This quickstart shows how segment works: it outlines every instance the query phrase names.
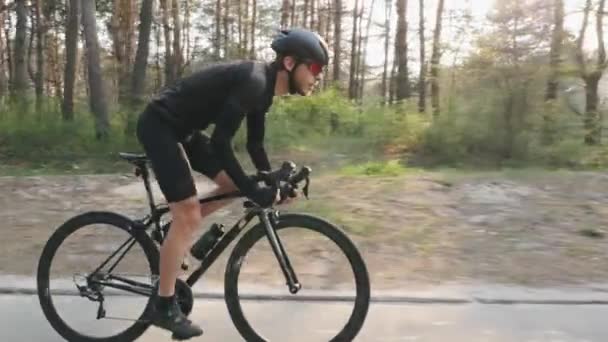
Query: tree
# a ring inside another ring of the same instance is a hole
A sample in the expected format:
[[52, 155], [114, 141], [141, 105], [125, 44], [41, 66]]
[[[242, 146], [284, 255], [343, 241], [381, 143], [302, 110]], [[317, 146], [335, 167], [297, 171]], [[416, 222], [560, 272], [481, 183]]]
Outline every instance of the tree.
[[407, 27], [407, 0], [397, 0], [396, 7], [397, 5], [397, 16], [398, 14], [397, 29], [395, 43], [395, 54], [397, 62], [396, 99], [398, 101], [409, 98], [410, 94], [409, 84], [408, 65]]
[[351, 44], [351, 51], [349, 87], [349, 99], [356, 99], [356, 94], [357, 86], [356, 81], [357, 63], [359, 54], [358, 53], [358, 47], [357, 30], [359, 23], [360, 19], [359, 6], [359, 0], [355, 0], [355, 3], [353, 11], [353, 26]]
[[224, 54], [224, 58], [226, 59], [230, 59], [229, 34], [230, 11], [230, 0], [225, 0], [224, 4], [223, 21], [222, 19], [223, 27], [223, 34]]
[[216, 0], [215, 15], [215, 33], [214, 37], [215, 53], [215, 59], [219, 61], [221, 54], [221, 11], [222, 7], [221, 4], [221, 0]]
[[257, 0], [253, 0], [252, 7], [252, 11], [251, 32], [251, 43], [250, 58], [255, 59], [256, 55], [255, 51], [256, 47], [255, 42], [256, 32], [256, 28], [257, 6]]
[[118, 88], [119, 102], [123, 104], [127, 103], [132, 86], [131, 66], [133, 65], [135, 46], [135, 17], [134, 0], [113, 0], [112, 15], [109, 25], [109, 31], [112, 39], [114, 56], [117, 62], [118, 80]]
[[283, 0], [281, 10], [281, 27], [285, 28], [289, 25], [290, 11], [291, 7], [290, 0]]
[[545, 2], [541, 0], [498, 0], [488, 18], [492, 25], [491, 31], [478, 39], [477, 55], [474, 61], [478, 64], [479, 75], [471, 75], [471, 77], [481, 80], [478, 86], [487, 89], [492, 89], [493, 92], [482, 90], [481, 96], [488, 96], [487, 101], [493, 101], [497, 108], [496, 115], [493, 119], [500, 131], [493, 132], [500, 143], [497, 147], [502, 158], [509, 159], [516, 156], [516, 142], [520, 139], [526, 139], [518, 133], [531, 128], [531, 99], [535, 89], [534, 82], [541, 75], [538, 67], [539, 61], [546, 59], [549, 45], [551, 15]]
[[74, 90], [76, 75], [78, 52], [78, 42], [79, 26], [80, 0], [70, 0], [69, 2], [67, 23], [65, 33], [65, 46], [66, 61], [64, 71], [64, 88], [62, 106], [62, 116], [65, 121], [71, 121], [74, 117]]
[[[9, 68], [5, 54], [6, 49], [4, 48], [7, 44], [4, 39], [4, 31], [5, 15], [5, 11], [0, 11], [0, 72], [0, 101], [4, 97], [6, 93], [8, 88], [7, 79], [7, 72]], [[0, 0], [0, 7], [4, 7], [4, 0]]]
[[360, 75], [361, 75], [359, 83], [359, 89], [358, 98], [361, 99], [363, 98], [363, 93], [365, 86], [365, 82], [367, 75], [367, 62], [366, 64], [367, 49], [370, 33], [372, 21], [375, 6], [375, 0], [372, 0], [370, 6], [370, 11], [368, 15], [365, 37], [363, 45], [362, 53], [359, 54], [362, 59], [360, 70]]
[[583, 23], [578, 37], [576, 43], [576, 57], [578, 64], [579, 73], [585, 83], [586, 102], [585, 109], [584, 124], [586, 131], [584, 139], [585, 143], [589, 145], [596, 145], [600, 143], [601, 137], [601, 122], [598, 107], [599, 101], [598, 88], [601, 77], [608, 64], [603, 36], [603, 17], [605, 13], [605, 0], [600, 0], [596, 15], [596, 31], [598, 46], [597, 58], [594, 64], [590, 58], [586, 58], [583, 51], [583, 44], [592, 6], [592, 0], [587, 0], [584, 11]]
[[340, 79], [340, 69], [341, 47], [341, 37], [342, 25], [341, 27], [342, 19], [342, 0], [334, 0], [334, 40], [333, 38], [334, 45], [333, 78], [334, 82], [338, 82]]
[[433, 114], [436, 118], [440, 113], [440, 96], [439, 75], [441, 52], [441, 39], [442, 21], [444, 5], [444, 0], [439, 0], [437, 8], [434, 34], [433, 39], [433, 44], [431, 60], [431, 68], [430, 72], [431, 84], [431, 99], [433, 110]]
[[420, 68], [418, 84], [419, 99], [418, 102], [418, 111], [421, 113], [425, 113], [426, 109], [426, 71], [425, 48], [425, 29], [424, 6], [424, 0], [419, 0], [419, 33], [420, 55]]
[[173, 60], [171, 64], [171, 69], [170, 71], [172, 80], [175, 80], [182, 75], [181, 74], [183, 62], [183, 58], [181, 40], [181, 35], [182, 27], [181, 29], [180, 9], [179, 0], [173, 0], [172, 7], [173, 31], [173, 50], [172, 54]]
[[553, 110], [554, 102], [557, 98], [558, 80], [560, 72], [561, 58], [564, 36], [564, 4], [563, 0], [553, 0], [553, 28], [551, 41], [550, 54], [549, 56], [550, 60], [549, 65], [550, 69], [546, 87], [545, 97], [546, 107], [543, 113], [543, 123], [541, 140], [543, 144], [548, 145], [554, 142], [554, 129]]
[[132, 99], [134, 107], [142, 104], [144, 95], [148, 56], [149, 56], [149, 45], [153, 14], [153, 0], [142, 0], [140, 14], [139, 32], [137, 50], [132, 75]]
[[387, 85], [389, 58], [388, 59], [389, 53], [390, 39], [391, 27], [392, 9], [392, 5], [391, 0], [385, 0], [385, 34], [384, 57], [384, 61], [382, 81], [381, 90], [384, 103], [386, 103], [387, 95]]
[[310, 15], [310, 22], [309, 26], [311, 30], [314, 30], [315, 28], [315, 20], [316, 4], [317, 6], [316, 0], [311, 0], [310, 7], [311, 14]]
[[548, 100], [555, 100], [557, 97], [559, 67], [562, 50], [564, 35], [564, 4], [563, 0], [554, 0], [554, 26], [552, 35], [550, 57], [550, 75], [547, 83], [547, 87], [545, 99]]
[[82, 1], [82, 21], [84, 32], [87, 60], [88, 77], [90, 94], [89, 98], [91, 110], [95, 117], [95, 122], [96, 138], [99, 140], [104, 140], [108, 138], [109, 130], [109, 122], [107, 101], [104, 86], [99, 54], [99, 43], [97, 33], [96, 14], [95, 1]]
[[16, 0], [15, 5], [16, 3], [15, 9], [17, 18], [15, 38], [14, 42], [13, 59], [15, 64], [14, 69], [14, 73], [12, 81], [12, 96], [17, 99], [21, 99], [20, 103], [24, 103], [24, 101], [28, 87], [28, 79], [26, 60], [27, 53], [26, 48], [27, 11], [25, 0]]
[[[8, 77], [8, 84], [10, 85], [11, 93], [12, 95], [12, 91], [14, 83], [14, 79], [15, 69], [13, 55], [13, 50], [10, 43], [10, 33], [12, 30], [12, 24], [11, 15], [7, 15], [6, 18], [7, 24], [4, 30], [6, 46], [6, 58]], [[15, 3], [13, 3], [13, 7], [15, 7]], [[4, 7], [8, 10], [8, 8]]]
[[173, 73], [172, 74], [174, 59], [172, 53], [172, 42], [170, 22], [170, 8], [172, 8], [172, 0], [160, 0], [160, 4], [162, 11], [162, 19], [164, 35], [165, 53], [164, 62], [165, 60], [165, 83], [170, 84], [174, 82]]
[[36, 104], [36, 109], [41, 111], [42, 105], [43, 94], [44, 90], [45, 76], [44, 50], [46, 46], [46, 26], [42, 12], [41, 0], [36, 0], [35, 5], [36, 27], [36, 67], [35, 82]]

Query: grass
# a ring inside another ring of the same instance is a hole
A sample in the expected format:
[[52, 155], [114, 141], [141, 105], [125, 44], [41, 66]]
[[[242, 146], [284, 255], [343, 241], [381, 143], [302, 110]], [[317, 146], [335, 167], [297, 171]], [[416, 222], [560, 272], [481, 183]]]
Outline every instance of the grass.
[[393, 159], [386, 161], [370, 161], [368, 162], [345, 166], [340, 171], [341, 175], [352, 176], [362, 176], [385, 177], [396, 177], [408, 174], [417, 173], [422, 170], [415, 168], [408, 168], [402, 165], [401, 160]]
[[325, 219], [339, 226], [348, 232], [362, 236], [368, 236], [376, 232], [379, 227], [372, 220], [364, 218], [362, 215], [354, 215], [347, 210], [339, 203], [331, 202], [322, 198], [318, 199], [313, 199], [307, 200], [303, 198], [288, 207], [290, 208], [286, 211], [308, 213]]

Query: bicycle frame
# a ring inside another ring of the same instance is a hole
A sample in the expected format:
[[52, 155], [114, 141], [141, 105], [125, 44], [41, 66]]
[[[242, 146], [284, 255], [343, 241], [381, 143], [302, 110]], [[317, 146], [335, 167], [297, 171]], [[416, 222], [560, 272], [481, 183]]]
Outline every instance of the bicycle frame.
[[[272, 208], [262, 208], [249, 201], [245, 201], [243, 206], [247, 209], [245, 215], [238, 220], [231, 229], [226, 232], [203, 259], [200, 264], [186, 280], [189, 287], [193, 286], [215, 261], [219, 256], [249, 223], [256, 215], [264, 225], [269, 242], [286, 278], [291, 294], [297, 293], [301, 287], [287, 255], [276, 232], [276, 226], [279, 216], [279, 212]], [[116, 256], [122, 248], [128, 245], [126, 249], [108, 270], [110, 274], [113, 270], [135, 243], [135, 238], [131, 237], [124, 243], [93, 272], [87, 276], [87, 284], [99, 285], [118, 289], [141, 295], [150, 296], [154, 289], [151, 285], [109, 274], [103, 279], [106, 280], [116, 280], [125, 284], [108, 282], [95, 279], [96, 274]], [[160, 224], [161, 217], [170, 211], [168, 205], [156, 206], [151, 189], [148, 170], [145, 165], [138, 165], [136, 171], [143, 178], [151, 211], [149, 215], [140, 220], [136, 220], [133, 228], [140, 231], [147, 231], [154, 224], [155, 229], [152, 233], [152, 237], [161, 245], [164, 239], [164, 233]], [[233, 192], [199, 199], [199, 204], [225, 199], [242, 197], [241, 192]]]

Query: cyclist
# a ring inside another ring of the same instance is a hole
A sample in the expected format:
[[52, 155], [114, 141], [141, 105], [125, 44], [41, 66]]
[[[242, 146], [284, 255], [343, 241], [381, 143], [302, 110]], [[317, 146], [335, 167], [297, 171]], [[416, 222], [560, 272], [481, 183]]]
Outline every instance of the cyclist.
[[[202, 329], [187, 319], [178, 306], [173, 292], [183, 258], [187, 251], [194, 233], [203, 218], [219, 208], [228, 204], [229, 200], [220, 201], [199, 205], [191, 170], [199, 172], [213, 180], [218, 186], [213, 195], [239, 190], [247, 197], [261, 206], [269, 206], [279, 201], [279, 193], [268, 187], [261, 186], [246, 175], [235, 156], [230, 142], [246, 116], [247, 124], [247, 149], [254, 164], [258, 171], [270, 171], [271, 166], [263, 145], [265, 130], [265, 115], [273, 101], [273, 97], [288, 94], [310, 95], [329, 60], [327, 44], [317, 33], [302, 29], [281, 30], [271, 45], [277, 56], [273, 62], [243, 61], [215, 64], [180, 80], [163, 91], [150, 102], [138, 119], [137, 135], [150, 161], [160, 188], [168, 203], [172, 214], [172, 225], [160, 251], [160, 278], [151, 321], [154, 325], [171, 331], [174, 339], [182, 340], [202, 335]], [[212, 124], [214, 128], [210, 137], [200, 132]]]

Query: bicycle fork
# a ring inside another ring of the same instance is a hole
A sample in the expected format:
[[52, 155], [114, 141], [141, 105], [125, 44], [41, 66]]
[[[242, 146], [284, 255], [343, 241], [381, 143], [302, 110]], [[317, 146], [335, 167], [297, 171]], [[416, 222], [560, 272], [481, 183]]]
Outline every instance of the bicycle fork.
[[266, 234], [273, 251], [278, 261], [284, 275], [291, 294], [296, 294], [302, 287], [298, 280], [294, 270], [284, 249], [280, 239], [276, 231], [276, 226], [278, 218], [278, 211], [274, 210], [263, 210], [259, 215], [260, 220], [264, 225], [266, 230]]

